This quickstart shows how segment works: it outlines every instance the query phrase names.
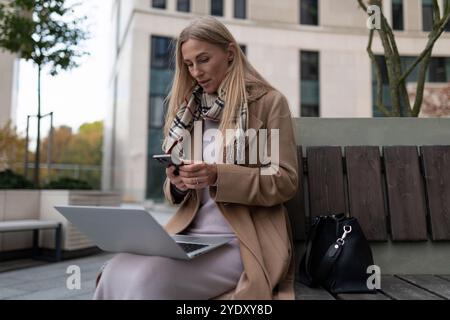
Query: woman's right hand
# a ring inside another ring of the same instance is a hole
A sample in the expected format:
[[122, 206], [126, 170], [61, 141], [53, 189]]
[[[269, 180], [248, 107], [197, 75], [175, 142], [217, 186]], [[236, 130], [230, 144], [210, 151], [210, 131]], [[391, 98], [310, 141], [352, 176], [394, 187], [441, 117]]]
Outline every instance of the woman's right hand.
[[176, 168], [176, 167], [172, 165], [166, 168], [166, 174], [170, 181], [175, 187], [181, 191], [187, 191], [188, 189], [187, 187], [182, 180], [182, 179], [179, 175], [175, 175], [174, 172]]

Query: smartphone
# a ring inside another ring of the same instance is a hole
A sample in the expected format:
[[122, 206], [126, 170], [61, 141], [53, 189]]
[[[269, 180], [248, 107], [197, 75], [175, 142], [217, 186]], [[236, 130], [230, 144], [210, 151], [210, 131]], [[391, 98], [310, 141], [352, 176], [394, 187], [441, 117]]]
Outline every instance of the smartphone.
[[174, 163], [170, 154], [163, 154], [159, 155], [153, 155], [153, 159], [157, 160], [159, 162], [167, 167], [171, 166], [172, 165], [176, 167], [175, 171], [174, 172], [175, 175], [179, 175], [179, 166], [183, 164], [181, 163]]

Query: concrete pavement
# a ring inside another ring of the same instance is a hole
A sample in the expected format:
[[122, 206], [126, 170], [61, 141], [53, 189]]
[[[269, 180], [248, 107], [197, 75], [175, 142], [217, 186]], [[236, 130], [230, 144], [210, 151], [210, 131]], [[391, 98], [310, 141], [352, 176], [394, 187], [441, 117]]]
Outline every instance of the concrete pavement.
[[[91, 300], [95, 287], [95, 279], [101, 266], [115, 255], [110, 253], [97, 254], [97, 255], [63, 261], [56, 263], [49, 263], [38, 261], [29, 260], [11, 261], [0, 263], [0, 300], [81, 300]], [[161, 224], [165, 224], [175, 212], [175, 208], [156, 204], [152, 204], [144, 206]], [[70, 266], [79, 266], [81, 287], [78, 289], [69, 289], [66, 282], [74, 273], [72, 272], [67, 273]], [[134, 205], [123, 205], [123, 207], [138, 207]]]

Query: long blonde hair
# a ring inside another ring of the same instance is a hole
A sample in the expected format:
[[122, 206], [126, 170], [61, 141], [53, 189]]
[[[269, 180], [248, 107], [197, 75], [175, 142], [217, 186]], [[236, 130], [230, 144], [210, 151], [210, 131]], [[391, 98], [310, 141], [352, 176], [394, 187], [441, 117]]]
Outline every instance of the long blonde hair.
[[234, 44], [236, 53], [230, 65], [226, 75], [218, 89], [219, 95], [223, 89], [227, 97], [220, 97], [225, 100], [225, 104], [219, 128], [222, 130], [233, 127], [235, 116], [241, 104], [247, 101], [246, 86], [265, 88], [269, 90], [274, 89], [253, 67], [249, 62], [234, 38], [225, 25], [212, 16], [205, 16], [196, 19], [189, 24], [180, 34], [176, 44], [175, 57], [175, 73], [171, 90], [167, 98], [168, 109], [165, 122], [164, 131], [165, 135], [167, 135], [178, 110], [182, 103], [191, 93], [197, 83], [191, 75], [183, 61], [181, 50], [182, 45], [190, 39], [207, 42], [214, 45], [218, 46], [224, 50], [228, 49], [230, 44]]

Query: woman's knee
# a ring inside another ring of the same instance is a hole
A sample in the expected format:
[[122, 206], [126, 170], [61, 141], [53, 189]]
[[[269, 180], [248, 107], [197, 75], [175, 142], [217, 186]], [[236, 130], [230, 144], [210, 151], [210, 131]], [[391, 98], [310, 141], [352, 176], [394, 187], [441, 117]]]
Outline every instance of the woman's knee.
[[149, 298], [160, 299], [173, 299], [175, 294], [175, 289], [180, 270], [177, 270], [177, 261], [169, 258], [158, 257], [148, 257], [149, 261], [144, 265], [139, 267], [141, 269], [134, 273], [132, 282], [134, 282], [133, 287], [141, 287], [143, 290], [148, 292]]

